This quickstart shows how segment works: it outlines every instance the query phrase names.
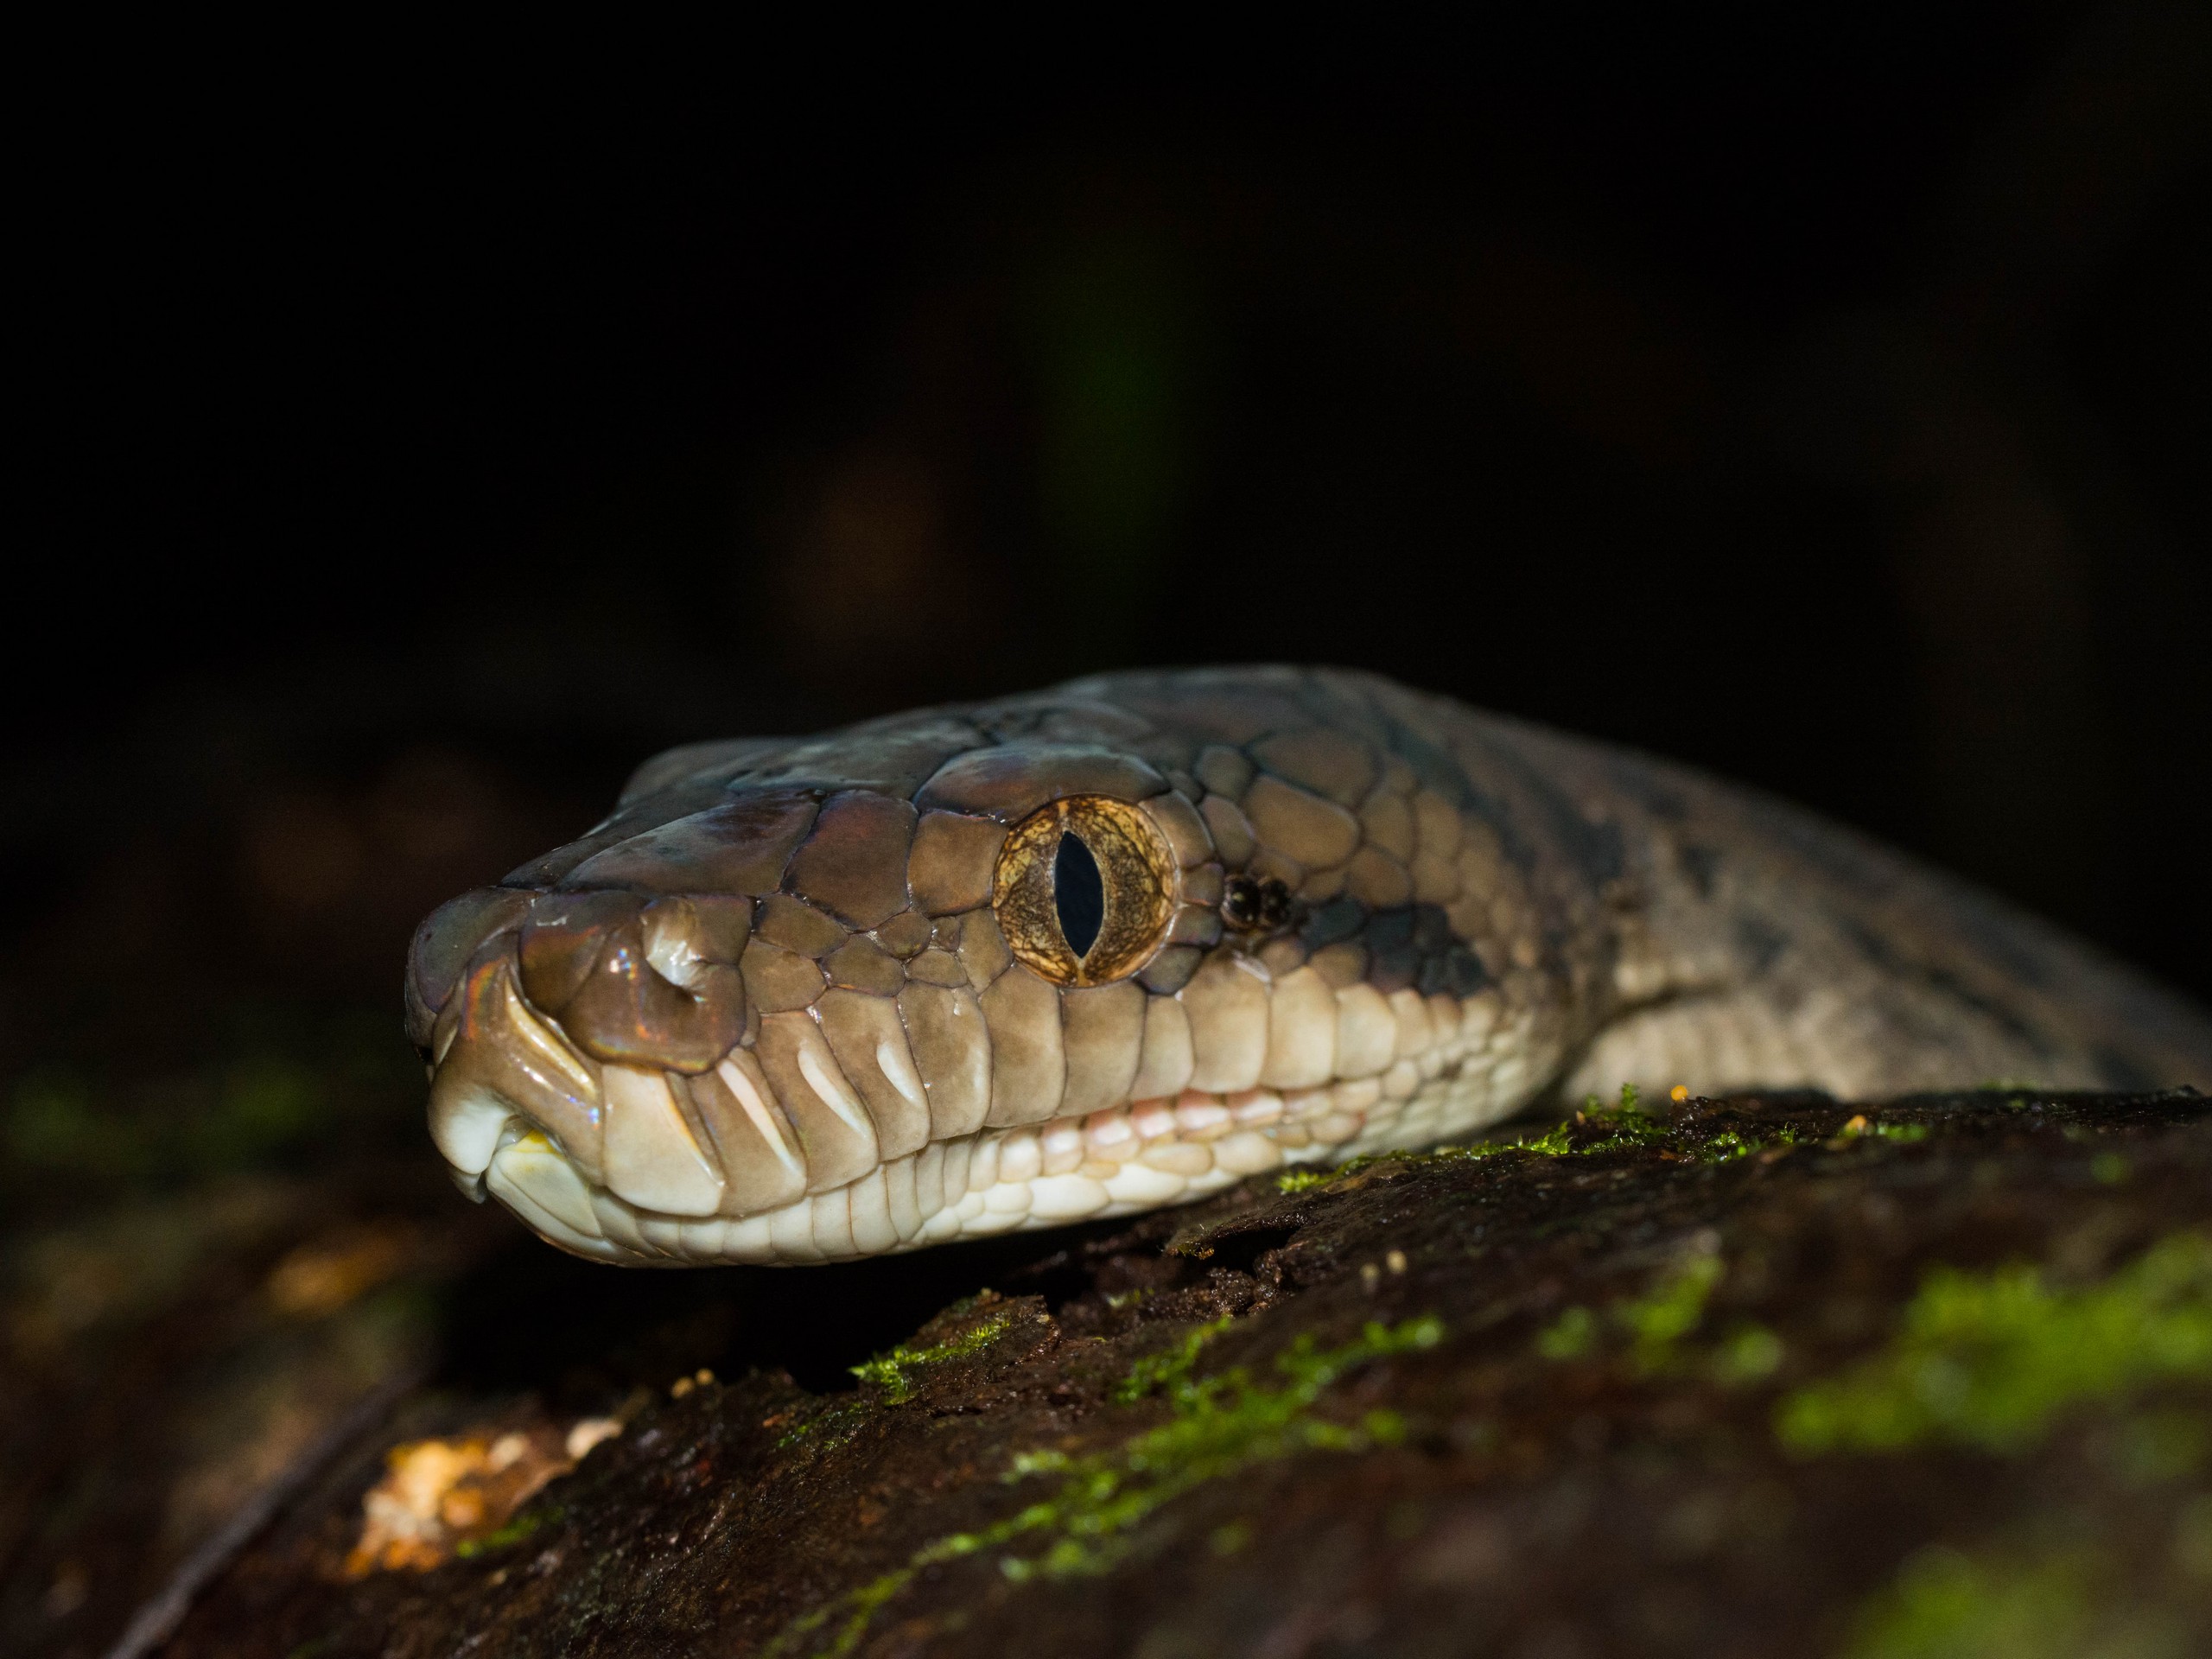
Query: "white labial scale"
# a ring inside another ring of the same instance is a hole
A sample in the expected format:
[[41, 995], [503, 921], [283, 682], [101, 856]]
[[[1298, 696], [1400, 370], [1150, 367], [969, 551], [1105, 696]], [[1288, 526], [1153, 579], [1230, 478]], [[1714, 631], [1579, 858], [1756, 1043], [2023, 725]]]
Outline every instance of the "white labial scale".
[[1185, 1182], [1206, 1174], [1214, 1167], [1214, 1157], [1210, 1146], [1202, 1142], [1160, 1141], [1145, 1148], [1139, 1160], [1146, 1166], [1167, 1173]]
[[1229, 1111], [1231, 1122], [1239, 1128], [1259, 1128], [1281, 1120], [1286, 1113], [1283, 1096], [1271, 1090], [1252, 1090], [1228, 1097], [1224, 1103]]
[[970, 1174], [977, 1147], [976, 1137], [969, 1136], [948, 1145], [944, 1150], [943, 1170], [943, 1206], [956, 1204], [969, 1192]]
[[611, 1240], [639, 1255], [652, 1257], [658, 1254], [638, 1227], [635, 1211], [618, 1197], [601, 1189], [594, 1189], [592, 1195], [594, 1211], [601, 1231]]
[[[1313, 1141], [1301, 1127], [1285, 1125], [1273, 1133], [1282, 1150], [1282, 1160], [1285, 1165], [1294, 1166], [1334, 1161], [1338, 1155], [1337, 1149]], [[1294, 1141], [1287, 1131], [1294, 1133], [1300, 1138]]]
[[917, 1154], [897, 1160], [884, 1171], [887, 1211], [896, 1236], [902, 1243], [912, 1240], [920, 1230], [923, 1217], [919, 1201], [917, 1171], [921, 1154]]
[[816, 1248], [823, 1260], [848, 1259], [856, 1253], [850, 1211], [852, 1184], [811, 1196], [810, 1232]]
[[1190, 1023], [1195, 1059], [1190, 1088], [1202, 1092], [1227, 1093], [1251, 1088], [1258, 1083], [1268, 1052], [1270, 1002], [1266, 971], [1243, 956], [1217, 956], [1208, 960], [1179, 995]]
[[1097, 1113], [1085, 1122], [1083, 1130], [1083, 1147], [1086, 1161], [1120, 1165], [1135, 1157], [1140, 1143], [1125, 1110]]
[[719, 1218], [686, 1221], [680, 1229], [681, 1254], [685, 1260], [701, 1264], [727, 1260], [726, 1242], [726, 1224]]
[[963, 1217], [962, 1236], [986, 1236], [1013, 1230], [1021, 1226], [1029, 1216], [1030, 1191], [1028, 1183], [998, 1183], [978, 1194], [982, 1203], [973, 1217]]
[[1178, 1137], [1184, 1141], [1198, 1141], [1213, 1138], [1228, 1132], [1233, 1123], [1230, 1110], [1223, 1096], [1188, 1090], [1175, 1102], [1174, 1118]]
[[1217, 1166], [1212, 1172], [1192, 1183], [1188, 1196], [1194, 1199], [1233, 1185], [1241, 1177], [1233, 1172]]
[[1339, 1108], [1344, 1110], [1366, 1113], [1380, 1109], [1385, 1099], [1379, 1078], [1365, 1077], [1338, 1084], [1336, 1093]]
[[914, 1162], [914, 1190], [921, 1228], [926, 1230], [939, 1212], [944, 1209], [949, 1199], [945, 1182], [946, 1144], [934, 1141], [917, 1154]]
[[897, 1247], [902, 1236], [890, 1212], [888, 1170], [880, 1168], [851, 1184], [849, 1192], [851, 1247], [861, 1255], [886, 1254]]
[[1500, 1097], [1518, 1099], [1528, 1083], [1529, 1070], [1525, 1058], [1519, 1054], [1509, 1054], [1495, 1065], [1490, 1075], [1493, 1089]]
[[516, 1107], [504, 1096], [480, 1084], [456, 1083], [432, 1094], [429, 1124], [432, 1140], [450, 1166], [473, 1180], [483, 1175], [491, 1163], [507, 1122], [518, 1116]]
[[842, 988], [827, 992], [817, 1005], [817, 1016], [844, 1078], [858, 1090], [872, 1120], [880, 1157], [886, 1160], [913, 1153], [928, 1141], [931, 1116], [925, 1088], [916, 1069], [893, 1001]]
[[969, 1142], [969, 1154], [961, 1191], [971, 1196], [995, 1185], [999, 1179], [1000, 1155], [1004, 1137], [999, 1134], [984, 1134]]
[[1083, 1220], [1103, 1211], [1112, 1200], [1107, 1188], [1098, 1181], [1077, 1173], [1043, 1175], [1030, 1182], [1029, 1213], [1032, 1220], [1042, 1224]]
[[618, 1254], [603, 1236], [594, 1208], [590, 1189], [571, 1163], [543, 1134], [532, 1132], [499, 1148], [489, 1160], [486, 1182], [491, 1192], [543, 1235], [575, 1251], [601, 1256]]
[[1217, 1168], [1229, 1179], [1236, 1179], [1280, 1166], [1282, 1150], [1262, 1132], [1244, 1128], [1227, 1135], [1212, 1144], [1211, 1152]]
[[1341, 1076], [1351, 1077], [1375, 1076], [1387, 1069], [1395, 1058], [1398, 1021], [1388, 1001], [1371, 986], [1361, 982], [1335, 993], [1338, 1019], [1337, 1070]]
[[1341, 1147], [1353, 1140], [1363, 1125], [1360, 1118], [1347, 1114], [1330, 1113], [1315, 1121], [1312, 1126], [1312, 1132], [1317, 1141], [1332, 1148]]
[[1127, 981], [1106, 986], [1062, 992], [1063, 1046], [1067, 1065], [1066, 1086], [1058, 1109], [1063, 1117], [1073, 1118], [1113, 1106], [1123, 1100], [1139, 1069], [1148, 998], [1136, 983]]
[[1130, 1108], [1129, 1119], [1132, 1129], [1144, 1145], [1173, 1135], [1178, 1131], [1174, 1113], [1174, 1099], [1141, 1099]]
[[1130, 1088], [1131, 1099], [1140, 1101], [1177, 1094], [1190, 1083], [1195, 1062], [1189, 1018], [1180, 1001], [1168, 997], [1147, 997], [1140, 1067]]
[[1402, 989], [1390, 994], [1387, 1000], [1398, 1025], [1396, 1058], [1401, 1062], [1417, 1059], [1430, 1048], [1433, 1037], [1427, 1003], [1412, 989]]
[[776, 1261], [770, 1220], [766, 1213], [725, 1223], [724, 1245], [727, 1259], [736, 1262], [764, 1264]]
[[739, 1049], [722, 1059], [711, 1073], [691, 1080], [690, 1096], [721, 1150], [725, 1179], [733, 1184], [724, 1188], [724, 1209], [740, 1215], [773, 1207], [802, 1193], [808, 1184], [805, 1166], [782, 1113], [769, 1103], [773, 1096], [755, 1057]]
[[660, 1212], [697, 1217], [711, 1216], [720, 1205], [724, 1185], [721, 1172], [698, 1145], [677, 1104], [668, 1078], [660, 1071], [610, 1064], [603, 1067], [606, 1122], [603, 1157], [607, 1185], [632, 1205]]
[[1063, 1118], [1044, 1126], [1037, 1133], [1044, 1174], [1054, 1176], [1073, 1173], [1084, 1160], [1084, 1136], [1081, 1123]]
[[1335, 1072], [1338, 1008], [1335, 992], [1311, 966], [1302, 967], [1275, 981], [1270, 990], [1267, 1055], [1258, 1081], [1273, 1088], [1311, 1087], [1326, 1083]]
[[1188, 1186], [1188, 1179], [1139, 1160], [1122, 1165], [1103, 1185], [1113, 1200], [1142, 1208], [1179, 1202]]
[[817, 1262], [825, 1259], [815, 1241], [811, 1218], [811, 1201], [806, 1197], [770, 1211], [771, 1241], [777, 1260], [789, 1262]]

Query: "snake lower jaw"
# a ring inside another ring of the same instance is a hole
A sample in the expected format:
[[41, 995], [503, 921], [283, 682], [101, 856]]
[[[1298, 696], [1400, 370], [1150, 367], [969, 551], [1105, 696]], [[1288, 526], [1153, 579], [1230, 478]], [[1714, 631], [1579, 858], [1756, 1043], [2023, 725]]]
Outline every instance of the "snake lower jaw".
[[984, 1122], [980, 1093], [966, 1121], [938, 1123], [889, 1000], [830, 990], [811, 1011], [772, 1014], [706, 1067], [613, 1060], [569, 1036], [566, 1020], [537, 1006], [510, 934], [488, 940], [468, 962], [431, 1029], [430, 1133], [465, 1194], [498, 1198], [550, 1242], [582, 1256], [638, 1265], [819, 1262], [887, 1253], [950, 1240], [1132, 1212], [1186, 1201], [1268, 1169], [1432, 1141], [1492, 1121], [1519, 1105], [1537, 1083], [1525, 1023], [1448, 999], [1353, 988], [1328, 1007], [1339, 1059], [1363, 1054], [1366, 1074], [1305, 1086], [1181, 1086], [1179, 1092], [1010, 1126]]
[[433, 1128], [464, 1192], [497, 1198], [547, 1241], [578, 1256], [626, 1265], [796, 1264], [852, 1259], [1021, 1230], [1111, 1217], [1195, 1200], [1253, 1174], [1444, 1139], [1503, 1116], [1525, 1098], [1529, 1081], [1516, 1054], [1477, 1045], [1460, 1053], [1440, 1047], [1424, 1064], [1400, 1063], [1381, 1076], [1285, 1092], [1256, 1088], [1224, 1096], [1198, 1091], [1018, 1128], [987, 1128], [880, 1160], [849, 1181], [734, 1214], [726, 1193], [696, 1173], [710, 1164], [667, 1084], [652, 1074], [607, 1067], [599, 1170], [586, 1169], [568, 1147], [505, 1094], [476, 1083], [449, 1086], [437, 1094]]

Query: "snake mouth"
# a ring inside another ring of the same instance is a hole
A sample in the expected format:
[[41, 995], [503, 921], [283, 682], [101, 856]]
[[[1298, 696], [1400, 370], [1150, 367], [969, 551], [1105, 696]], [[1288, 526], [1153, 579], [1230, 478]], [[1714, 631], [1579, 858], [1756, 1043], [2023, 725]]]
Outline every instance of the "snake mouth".
[[1405, 1135], [1483, 1082], [1510, 1043], [1469, 1017], [1448, 1034], [1436, 1020], [1420, 1052], [1373, 1075], [1305, 1088], [1182, 1089], [1174, 1096], [1128, 1099], [1036, 1123], [931, 1135], [925, 1089], [880, 997], [762, 1017], [704, 1067], [695, 1047], [619, 1060], [594, 1052], [529, 995], [520, 930], [502, 925], [472, 953], [426, 1033], [433, 1060], [430, 1131], [459, 1187], [474, 1199], [497, 1198], [550, 1243], [589, 1259], [632, 1266], [816, 1262], [898, 1252], [944, 1242], [1131, 1213], [1197, 1198], [1247, 1176], [1310, 1161], [1332, 1161]]
[[[848, 1078], [851, 1051], [836, 1052], [814, 1015], [777, 1017], [697, 1073], [601, 1059], [586, 1051], [527, 996], [512, 938], [480, 948], [434, 1025], [430, 1128], [459, 1185], [474, 1199], [497, 1198], [550, 1243], [586, 1258], [631, 1266], [817, 1262], [893, 1253], [950, 1241], [1132, 1213], [1198, 1198], [1250, 1174], [1370, 1151], [1435, 1117], [1440, 1129], [1471, 1089], [1483, 1086], [1493, 1049], [1473, 1023], [1381, 1074], [1302, 1089], [1184, 1090], [1016, 1128], [983, 1128], [884, 1151], [889, 1131]], [[823, 1133], [822, 1115], [842, 1127], [842, 1141]], [[896, 1058], [878, 1057], [883, 1074], [899, 1071]]]
[[547, 1242], [578, 1256], [627, 1266], [817, 1263], [896, 1253], [945, 1243], [1128, 1214], [1195, 1200], [1249, 1176], [1303, 1164], [1333, 1161], [1362, 1148], [1362, 1133], [1378, 1118], [1401, 1128], [1422, 1109], [1414, 1096], [1393, 1101], [1377, 1078], [1288, 1094], [1258, 1089], [1228, 1096], [1197, 1091], [1024, 1128], [978, 1131], [880, 1162], [851, 1181], [742, 1215], [671, 1213], [594, 1180], [561, 1143], [505, 1101], [480, 1096], [472, 1104], [483, 1116], [478, 1146], [490, 1148], [479, 1174], [454, 1171], [466, 1191], [497, 1198]]

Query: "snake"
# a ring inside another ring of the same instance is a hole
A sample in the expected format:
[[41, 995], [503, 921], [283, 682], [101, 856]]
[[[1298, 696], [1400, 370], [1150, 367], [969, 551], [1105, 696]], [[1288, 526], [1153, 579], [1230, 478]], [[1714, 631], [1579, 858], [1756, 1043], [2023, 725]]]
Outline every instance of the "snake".
[[1264, 1174], [1453, 1142], [1521, 1113], [1636, 1087], [1701, 1096], [1803, 1088], [1858, 1102], [1981, 1086], [2136, 1090], [2212, 1082], [2212, 1019], [2183, 998], [1996, 897], [1796, 807], [1680, 765], [1471, 708], [1361, 671], [1250, 666], [1109, 672], [1024, 695], [878, 718], [810, 737], [691, 743], [646, 760], [588, 833], [437, 909], [415, 933], [404, 978], [406, 1026], [428, 1065], [430, 1137], [465, 1194], [502, 1203], [544, 1240], [575, 1255], [627, 1266], [820, 1263], [1153, 1210]]

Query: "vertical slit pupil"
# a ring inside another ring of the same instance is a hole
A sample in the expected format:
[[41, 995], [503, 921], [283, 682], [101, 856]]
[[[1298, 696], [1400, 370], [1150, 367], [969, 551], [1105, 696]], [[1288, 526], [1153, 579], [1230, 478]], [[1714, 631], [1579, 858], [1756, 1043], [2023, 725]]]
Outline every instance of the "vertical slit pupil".
[[1103, 927], [1104, 899], [1102, 874], [1094, 855], [1078, 836], [1069, 832], [1061, 837], [1055, 858], [1054, 878], [1055, 905], [1064, 938], [1071, 951], [1079, 958], [1087, 955]]

